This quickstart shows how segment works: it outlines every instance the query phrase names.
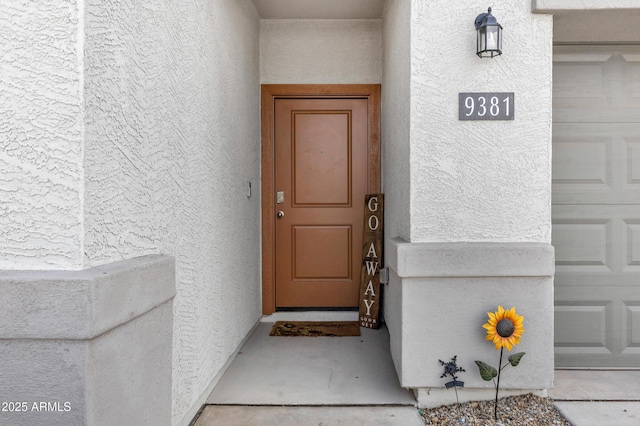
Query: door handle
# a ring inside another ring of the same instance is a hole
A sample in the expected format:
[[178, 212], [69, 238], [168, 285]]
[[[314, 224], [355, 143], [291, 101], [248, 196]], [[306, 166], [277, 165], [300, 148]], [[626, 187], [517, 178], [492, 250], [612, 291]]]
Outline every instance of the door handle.
[[277, 217], [280, 218], [284, 217], [285, 213], [282, 211], [278, 211], [277, 213]]

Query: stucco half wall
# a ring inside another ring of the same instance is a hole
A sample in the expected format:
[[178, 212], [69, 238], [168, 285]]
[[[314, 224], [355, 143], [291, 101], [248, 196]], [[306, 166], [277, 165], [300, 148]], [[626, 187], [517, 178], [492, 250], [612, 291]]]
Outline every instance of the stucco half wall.
[[554, 352], [553, 347], [553, 296], [554, 250], [548, 243], [498, 243], [476, 242], [454, 243], [409, 243], [399, 238], [386, 240], [387, 263], [390, 269], [390, 282], [385, 289], [385, 318], [390, 331], [392, 356], [402, 387], [415, 389], [419, 407], [431, 407], [455, 402], [455, 394], [444, 388], [445, 379], [441, 379], [442, 367], [438, 360], [449, 361], [455, 354], [458, 358], [458, 365], [466, 370], [459, 378], [466, 384], [462, 399], [490, 399], [496, 394], [492, 383], [481, 380], [474, 360], [480, 360], [497, 367], [499, 354], [492, 343], [485, 340], [485, 330], [481, 327], [487, 320], [487, 312], [497, 310], [499, 304], [506, 309], [516, 306], [518, 314], [525, 316], [525, 330], [521, 342], [513, 352], [527, 352], [518, 368], [505, 370], [501, 380], [501, 388], [507, 393], [536, 392], [542, 394], [553, 385]]
[[0, 350], [2, 354], [0, 400], [20, 404], [17, 410], [0, 411], [0, 423], [15, 425], [105, 425], [116, 424], [163, 425], [171, 423], [173, 300], [175, 293], [175, 267], [173, 258], [159, 255], [149, 255], [80, 271], [0, 271], [0, 324]]

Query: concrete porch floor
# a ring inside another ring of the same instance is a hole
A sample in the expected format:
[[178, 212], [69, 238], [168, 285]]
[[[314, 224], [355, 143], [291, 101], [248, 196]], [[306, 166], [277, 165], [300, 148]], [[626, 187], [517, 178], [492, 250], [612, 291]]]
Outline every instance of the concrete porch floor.
[[[349, 425], [424, 426], [414, 406], [415, 400], [412, 393], [400, 387], [389, 350], [389, 335], [387, 329], [373, 330], [361, 329], [360, 337], [269, 337], [273, 323], [265, 322], [258, 325], [207, 400], [207, 404], [193, 426]], [[561, 413], [575, 426], [610, 425], [623, 426], [640, 425], [640, 371], [556, 370], [555, 389], [548, 391]]]
[[260, 323], [207, 400], [208, 404], [291, 405], [412, 405], [416, 402], [413, 394], [400, 387], [389, 351], [389, 335], [385, 327], [378, 330], [361, 329], [361, 336], [353, 337], [275, 337], [269, 336], [273, 323]]
[[361, 424], [423, 426], [415, 406], [415, 398], [411, 392], [400, 387], [389, 349], [389, 334], [385, 327], [378, 330], [361, 329], [361, 337], [269, 337], [273, 323], [265, 322], [259, 324], [207, 400], [208, 405], [197, 420], [195, 426], [240, 425], [357, 425]]

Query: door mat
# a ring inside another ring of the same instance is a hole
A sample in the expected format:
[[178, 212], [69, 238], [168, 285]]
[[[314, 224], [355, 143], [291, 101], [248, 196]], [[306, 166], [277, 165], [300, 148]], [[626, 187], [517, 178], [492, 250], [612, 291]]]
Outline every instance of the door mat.
[[318, 337], [333, 337], [356, 336], [360, 336], [360, 328], [358, 322], [354, 321], [338, 321], [328, 322], [306, 321], [277, 321], [273, 327], [270, 336], [295, 336]]

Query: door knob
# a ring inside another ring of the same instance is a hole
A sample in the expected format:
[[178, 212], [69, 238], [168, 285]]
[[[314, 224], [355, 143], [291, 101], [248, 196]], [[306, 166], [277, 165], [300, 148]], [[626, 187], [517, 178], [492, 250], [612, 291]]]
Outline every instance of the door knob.
[[284, 215], [285, 215], [283, 211], [278, 211], [277, 213], [277, 217], [280, 218], [284, 217]]

